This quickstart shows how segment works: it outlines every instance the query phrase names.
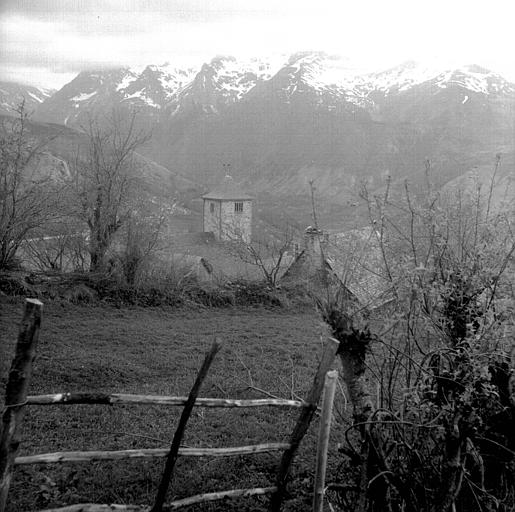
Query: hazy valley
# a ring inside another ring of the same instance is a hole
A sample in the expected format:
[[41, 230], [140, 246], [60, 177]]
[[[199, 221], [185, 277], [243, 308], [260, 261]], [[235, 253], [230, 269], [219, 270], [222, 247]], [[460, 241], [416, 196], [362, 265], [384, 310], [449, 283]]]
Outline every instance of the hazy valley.
[[454, 69], [429, 69], [410, 61], [381, 72], [360, 74], [348, 67], [345, 59], [316, 52], [305, 52], [277, 59], [250, 59], [243, 63], [231, 57], [219, 57], [196, 67], [178, 69], [171, 64], [134, 69], [128, 68], [83, 72], [56, 92], [17, 85], [0, 85], [0, 104], [4, 115], [24, 97], [42, 136], [58, 131], [60, 137], [50, 143], [48, 151], [63, 159], [87, 118], [118, 108], [138, 111], [138, 126], [153, 133], [151, 139], [140, 151], [145, 160], [142, 172], [153, 188], [182, 201], [187, 208], [198, 208], [191, 200], [219, 182], [227, 173], [257, 198], [256, 207], [301, 224], [309, 223], [309, 180], [315, 180], [320, 215], [327, 228], [339, 229], [361, 224], [363, 215], [356, 198], [360, 183], [366, 181], [372, 190], [380, 188], [388, 175], [398, 185], [408, 178], [414, 187], [424, 181], [426, 161], [430, 160], [432, 180], [440, 186], [475, 175], [486, 182], [493, 171], [496, 154], [502, 154], [496, 184], [503, 192], [512, 185], [515, 138], [515, 86], [494, 72], [472, 65]]

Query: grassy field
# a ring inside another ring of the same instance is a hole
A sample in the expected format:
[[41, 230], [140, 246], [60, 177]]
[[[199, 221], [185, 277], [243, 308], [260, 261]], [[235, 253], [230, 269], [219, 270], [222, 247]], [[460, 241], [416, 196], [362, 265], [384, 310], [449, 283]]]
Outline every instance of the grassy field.
[[[223, 339], [224, 344], [201, 391], [201, 396], [236, 398], [265, 398], [249, 385], [281, 398], [303, 397], [310, 386], [321, 351], [321, 337], [326, 331], [315, 314], [309, 311], [295, 312], [278, 309], [197, 309], [179, 310], [152, 308], [119, 309], [99, 306], [80, 307], [67, 304], [51, 303], [45, 305], [43, 325], [30, 394], [70, 391], [93, 391], [185, 395], [192, 384], [205, 352], [216, 335]], [[19, 455], [66, 450], [149, 448], [169, 446], [181, 409], [149, 406], [54, 406], [29, 408], [23, 428], [23, 441]], [[13, 512], [83, 502], [152, 504], [164, 459], [149, 461], [132, 461], [29, 466], [16, 467], [7, 511]], [[287, 440], [298, 411], [261, 408], [257, 409], [195, 409], [183, 441], [186, 446], [219, 447]], [[281, 453], [249, 457], [180, 459], [170, 496], [174, 499], [217, 490], [272, 485]], [[317, 426], [315, 420], [294, 464], [290, 501], [284, 510], [310, 510]], [[22, 309], [22, 302], [0, 297], [0, 372], [4, 388]], [[267, 499], [248, 498], [199, 506], [196, 510], [266, 510]], [[340, 441], [336, 429], [331, 443]], [[333, 468], [338, 462], [331, 459], [330, 464]]]

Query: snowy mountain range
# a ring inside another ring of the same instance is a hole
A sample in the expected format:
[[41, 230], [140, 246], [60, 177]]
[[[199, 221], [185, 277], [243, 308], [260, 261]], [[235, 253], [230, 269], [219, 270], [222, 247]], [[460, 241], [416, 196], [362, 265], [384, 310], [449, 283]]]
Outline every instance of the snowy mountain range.
[[204, 64], [197, 68], [177, 68], [167, 64], [160, 66], [152, 65], [142, 68], [122, 68], [104, 71], [83, 72], [57, 92], [37, 112], [38, 118], [73, 126], [84, 112], [116, 105], [120, 105], [138, 109], [144, 115], [154, 116], [160, 111], [165, 110], [172, 115], [190, 108], [199, 108], [208, 113], [214, 113], [228, 105], [241, 100], [258, 82], [269, 79], [278, 68], [273, 63], [255, 59], [239, 61], [232, 57], [216, 57], [209, 63]]
[[25, 93], [20, 89], [24, 86], [10, 84], [0, 87], [0, 104], [5, 111], [15, 105], [22, 95], [32, 102], [39, 119], [69, 125], [79, 122], [84, 112], [120, 105], [138, 108], [145, 116], [172, 115], [192, 109], [200, 110], [206, 113], [217, 113], [236, 103], [244, 101], [260, 87], [268, 85], [272, 92], [287, 102], [295, 95], [309, 94], [321, 106], [332, 108], [348, 103], [376, 113], [387, 98], [404, 93], [423, 85], [434, 94], [440, 89], [458, 88], [463, 91], [463, 102], [468, 92], [475, 94], [515, 97], [515, 85], [494, 72], [473, 65], [450, 69], [424, 66], [410, 61], [380, 72], [361, 73], [352, 67], [346, 59], [320, 52], [302, 52], [296, 54], [265, 59], [238, 60], [234, 57], [220, 56], [196, 67], [179, 68], [167, 63], [161, 66], [151, 65], [141, 68], [123, 68], [99, 71], [83, 72], [57, 92], [27, 87]]
[[239, 60], [233, 57], [219, 56], [206, 63], [182, 67], [171, 64], [83, 72], [54, 94], [17, 85], [0, 85], [0, 103], [7, 108], [18, 103], [21, 94], [32, 98], [36, 120], [79, 128], [92, 115], [108, 112], [115, 107], [137, 110], [143, 128], [152, 130], [152, 141], [143, 151], [144, 156], [169, 170], [174, 182], [186, 181], [208, 188], [221, 179], [228, 163], [235, 178], [256, 195], [274, 204], [297, 206], [296, 196], [306, 198], [306, 181], [315, 178], [319, 192], [328, 206], [345, 203], [358, 183], [364, 178], [377, 187], [387, 174], [399, 182], [407, 178], [416, 182], [423, 180], [425, 160], [431, 160], [436, 177], [442, 184], [467, 174], [472, 168], [487, 169], [498, 152], [506, 156], [504, 161], [511, 162], [515, 153], [515, 84], [494, 72], [475, 65], [466, 65], [451, 69], [406, 62], [386, 70], [365, 73], [358, 70], [346, 59], [320, 52], [303, 52], [274, 58]]

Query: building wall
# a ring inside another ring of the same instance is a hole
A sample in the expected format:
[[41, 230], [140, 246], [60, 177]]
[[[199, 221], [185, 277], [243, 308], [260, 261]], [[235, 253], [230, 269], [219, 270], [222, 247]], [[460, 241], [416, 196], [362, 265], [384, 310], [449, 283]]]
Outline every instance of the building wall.
[[[252, 201], [222, 201], [222, 227], [221, 240], [242, 240], [246, 243], [250, 243], [251, 239], [252, 205]], [[243, 203], [243, 211], [239, 212], [235, 212], [235, 203]]]
[[[209, 232], [213, 232], [217, 240], [242, 240], [249, 244], [251, 240], [252, 207], [252, 201], [248, 200], [244, 201], [236, 201], [232, 200], [228, 201], [204, 200], [204, 231]], [[235, 203], [243, 203], [243, 208], [241, 212], [235, 212]], [[211, 213], [211, 204], [215, 205]]]
[[[217, 240], [221, 239], [220, 238], [220, 215], [221, 201], [209, 200], [204, 200], [203, 211], [204, 220], [203, 223], [203, 228], [204, 232], [212, 232]], [[211, 212], [211, 205], [213, 205], [213, 212]]]

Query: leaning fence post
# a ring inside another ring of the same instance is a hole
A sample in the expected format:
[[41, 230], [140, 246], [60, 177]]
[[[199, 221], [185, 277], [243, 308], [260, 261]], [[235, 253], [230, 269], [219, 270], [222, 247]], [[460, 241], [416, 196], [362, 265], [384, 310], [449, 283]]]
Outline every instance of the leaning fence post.
[[7, 497], [10, 485], [13, 465], [20, 442], [20, 427], [23, 417], [28, 390], [32, 372], [32, 367], [35, 356], [42, 315], [42, 303], [35, 299], [26, 299], [23, 317], [19, 330], [15, 352], [9, 373], [5, 396], [5, 403], [2, 421], [2, 431], [0, 435], [0, 512], [4, 512], [7, 504]]
[[317, 448], [317, 456], [314, 491], [313, 506], [313, 512], [322, 512], [324, 495], [328, 448], [332, 416], [333, 404], [338, 376], [337, 370], [327, 372], [325, 382], [319, 433]]
[[308, 429], [310, 423], [316, 411], [325, 380], [325, 376], [332, 364], [336, 355], [340, 343], [331, 337], [326, 342], [321, 360], [311, 388], [305, 401], [305, 405], [300, 412], [298, 419], [290, 437], [290, 447], [283, 453], [276, 480], [277, 489], [271, 497], [270, 508], [271, 512], [279, 512], [285, 493], [291, 464], [299, 446]]
[[168, 455], [156, 498], [154, 505], [151, 512], [161, 512], [166, 496], [170, 482], [173, 476], [173, 471], [178, 455], [181, 441], [188, 421], [203, 381], [207, 375], [211, 364], [214, 358], [222, 346], [217, 338], [213, 343], [202, 364], [181, 415], [179, 423], [174, 435], [169, 454]]

